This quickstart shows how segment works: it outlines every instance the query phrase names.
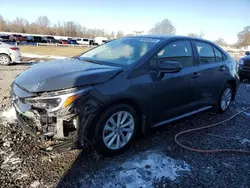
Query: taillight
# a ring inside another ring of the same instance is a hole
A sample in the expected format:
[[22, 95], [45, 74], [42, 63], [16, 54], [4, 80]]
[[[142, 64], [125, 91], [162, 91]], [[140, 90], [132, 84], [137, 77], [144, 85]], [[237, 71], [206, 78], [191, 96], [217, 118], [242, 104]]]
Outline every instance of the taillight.
[[21, 50], [17, 47], [12, 47], [9, 49], [14, 50]]

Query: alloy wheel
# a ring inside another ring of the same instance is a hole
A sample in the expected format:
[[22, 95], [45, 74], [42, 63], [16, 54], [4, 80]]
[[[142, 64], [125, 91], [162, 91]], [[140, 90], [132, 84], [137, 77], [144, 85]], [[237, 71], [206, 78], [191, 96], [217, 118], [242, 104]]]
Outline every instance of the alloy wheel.
[[8, 65], [10, 60], [9, 61], [9, 57], [6, 55], [0, 55], [0, 64], [4, 65]]
[[125, 146], [127, 144], [128, 144], [132, 137], [134, 133], [135, 129], [135, 121], [132, 115], [127, 111], [119, 111], [114, 114], [109, 118], [105, 124], [103, 131], [103, 139], [104, 143], [109, 149], [114, 150], [118, 150]]
[[226, 88], [223, 93], [221, 99], [221, 103], [220, 101], [221, 108], [223, 111], [228, 110], [226, 109], [230, 106], [232, 99], [232, 90], [230, 88]]

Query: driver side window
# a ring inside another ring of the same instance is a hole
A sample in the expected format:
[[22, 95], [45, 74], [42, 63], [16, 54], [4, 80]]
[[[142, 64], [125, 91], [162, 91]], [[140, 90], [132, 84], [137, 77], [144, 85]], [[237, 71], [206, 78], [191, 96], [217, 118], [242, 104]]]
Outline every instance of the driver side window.
[[160, 62], [167, 61], [174, 61], [179, 62], [182, 66], [184, 68], [193, 66], [193, 58], [192, 47], [190, 41], [184, 40], [180, 41], [175, 41], [168, 44], [158, 53], [158, 57]]

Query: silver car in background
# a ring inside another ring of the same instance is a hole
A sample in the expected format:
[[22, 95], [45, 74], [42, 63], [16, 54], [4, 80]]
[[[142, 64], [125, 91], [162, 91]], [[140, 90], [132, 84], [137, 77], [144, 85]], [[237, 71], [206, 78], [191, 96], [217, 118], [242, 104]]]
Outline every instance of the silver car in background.
[[18, 47], [7, 44], [3, 42], [0, 42], [0, 65], [8, 65], [12, 63], [21, 63], [22, 56], [20, 52], [20, 49]]

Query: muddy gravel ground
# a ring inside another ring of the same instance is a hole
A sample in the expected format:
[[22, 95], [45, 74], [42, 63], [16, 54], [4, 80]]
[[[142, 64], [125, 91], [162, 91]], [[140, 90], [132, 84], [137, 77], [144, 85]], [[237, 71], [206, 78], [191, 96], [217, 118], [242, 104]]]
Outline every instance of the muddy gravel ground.
[[[9, 92], [11, 83], [15, 77], [24, 70], [28, 68], [33, 60], [29, 64], [25, 63], [21, 65], [9, 66], [0, 66], [0, 107], [1, 112], [0, 123], [0, 187], [81, 187], [85, 188], [94, 187], [245, 187], [250, 187], [250, 155], [226, 153], [208, 154], [202, 154], [188, 151], [181, 148], [174, 143], [174, 135], [179, 132], [186, 129], [204, 126], [209, 124], [218, 122], [227, 118], [239, 111], [250, 106], [250, 85], [244, 84], [240, 86], [236, 100], [225, 114], [221, 115], [208, 111], [153, 130], [147, 135], [139, 137], [126, 152], [118, 156], [107, 158], [102, 157], [92, 150], [80, 151], [76, 150], [68, 152], [58, 153], [44, 153], [39, 150], [49, 143], [37, 140], [26, 134], [19, 128], [14, 118], [11, 108]], [[245, 150], [250, 150], [250, 110], [241, 114], [234, 119], [217, 127], [188, 134], [180, 137], [181, 142], [193, 147], [207, 149], [230, 148]]]

